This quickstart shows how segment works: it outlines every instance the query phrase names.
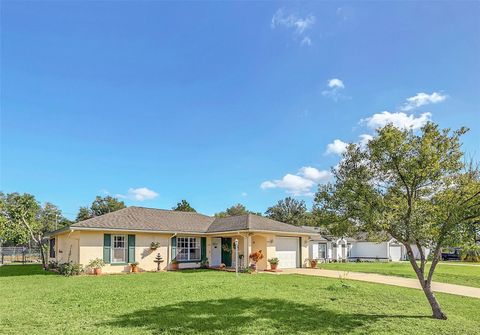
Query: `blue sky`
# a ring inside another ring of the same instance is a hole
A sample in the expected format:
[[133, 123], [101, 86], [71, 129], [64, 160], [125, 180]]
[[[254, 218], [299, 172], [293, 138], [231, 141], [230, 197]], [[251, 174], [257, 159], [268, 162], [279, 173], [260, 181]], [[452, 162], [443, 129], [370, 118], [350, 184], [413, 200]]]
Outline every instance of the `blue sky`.
[[367, 141], [375, 127], [390, 121], [401, 127], [419, 127], [430, 119], [445, 127], [469, 126], [471, 130], [464, 138], [464, 147], [469, 156], [479, 158], [480, 136], [480, 3], [476, 2], [149, 2], [2, 1], [1, 22], [1, 191], [33, 193], [41, 202], [50, 201], [60, 206], [68, 218], [74, 217], [79, 207], [90, 203], [96, 195], [119, 195], [130, 205], [169, 208], [184, 197], [200, 212], [212, 214], [239, 202], [256, 211], [262, 211], [286, 195], [294, 195], [310, 204], [317, 184], [329, 180], [329, 168], [336, 164], [345, 142]]

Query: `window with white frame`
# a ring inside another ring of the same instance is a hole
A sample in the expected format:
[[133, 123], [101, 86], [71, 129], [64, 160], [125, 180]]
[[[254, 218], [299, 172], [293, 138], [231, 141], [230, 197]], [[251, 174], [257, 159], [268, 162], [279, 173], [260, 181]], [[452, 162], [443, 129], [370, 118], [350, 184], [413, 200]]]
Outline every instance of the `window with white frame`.
[[200, 238], [192, 237], [177, 237], [177, 250], [176, 261], [199, 261], [201, 257], [201, 245]]
[[125, 235], [113, 235], [112, 252], [112, 263], [126, 263], [127, 261], [127, 236]]

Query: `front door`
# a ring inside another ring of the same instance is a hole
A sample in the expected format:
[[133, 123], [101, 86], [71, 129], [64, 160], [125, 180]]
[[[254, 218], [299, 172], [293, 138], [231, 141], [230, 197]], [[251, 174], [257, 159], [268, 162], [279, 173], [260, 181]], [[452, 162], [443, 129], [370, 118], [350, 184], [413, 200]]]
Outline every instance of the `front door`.
[[210, 265], [213, 266], [219, 266], [222, 262], [222, 239], [220, 238], [215, 238], [212, 238], [211, 255]]
[[221, 248], [222, 252], [221, 253], [221, 260], [223, 264], [227, 267], [231, 267], [232, 265], [232, 239], [230, 238], [221, 238], [221, 244], [222, 244]]

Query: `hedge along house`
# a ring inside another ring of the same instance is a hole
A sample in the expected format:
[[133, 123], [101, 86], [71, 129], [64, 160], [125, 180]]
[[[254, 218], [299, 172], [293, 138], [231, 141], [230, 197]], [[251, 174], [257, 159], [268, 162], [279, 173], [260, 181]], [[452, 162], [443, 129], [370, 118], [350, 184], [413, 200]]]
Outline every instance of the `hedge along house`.
[[[207, 258], [211, 267], [216, 267], [224, 264], [228, 267], [235, 267], [234, 241], [238, 239], [240, 266], [249, 266], [248, 255], [261, 249], [265, 257], [256, 265], [259, 270], [269, 269], [268, 259], [276, 257], [280, 259], [279, 268], [291, 268], [300, 267], [305, 264], [308, 257], [308, 244], [309, 232], [299, 227], [251, 214], [224, 218], [217, 218], [191, 212], [184, 212], [138, 207], [129, 207], [117, 211], [76, 223], [70, 226], [50, 233], [50, 241], [49, 260], [61, 263], [70, 262], [86, 265], [93, 259], [102, 258], [106, 264], [102, 271], [106, 273], [130, 272], [130, 263], [138, 262], [140, 270], [151, 271], [158, 269], [154, 261], [157, 254], [161, 255], [164, 261], [161, 265], [161, 270], [170, 269], [173, 259], [179, 263], [179, 268], [190, 268], [199, 267], [202, 260]], [[150, 249], [153, 241], [160, 246], [155, 250]]]

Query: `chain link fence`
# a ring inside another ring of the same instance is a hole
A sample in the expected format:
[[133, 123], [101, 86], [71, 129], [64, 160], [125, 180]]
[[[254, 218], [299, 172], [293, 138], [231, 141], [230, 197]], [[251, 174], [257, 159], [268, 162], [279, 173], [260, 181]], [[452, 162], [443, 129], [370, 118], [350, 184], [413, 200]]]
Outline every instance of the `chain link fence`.
[[41, 256], [39, 248], [17, 247], [0, 247], [0, 264], [15, 263], [41, 263]]

